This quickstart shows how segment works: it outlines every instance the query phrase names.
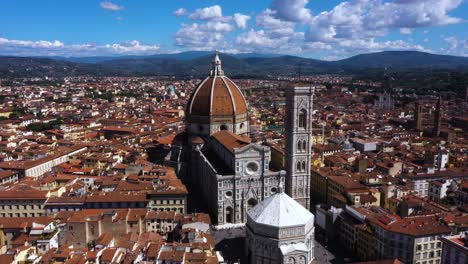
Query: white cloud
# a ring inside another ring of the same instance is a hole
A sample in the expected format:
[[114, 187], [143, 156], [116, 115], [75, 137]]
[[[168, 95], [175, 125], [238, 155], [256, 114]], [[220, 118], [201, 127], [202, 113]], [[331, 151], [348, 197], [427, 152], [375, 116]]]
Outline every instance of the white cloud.
[[219, 5], [216, 5], [208, 7], [198, 9], [188, 17], [191, 19], [198, 20], [208, 20], [217, 18], [221, 18], [223, 16], [221, 7]]
[[250, 30], [236, 37], [234, 42], [238, 50], [242, 52], [253, 52], [276, 53], [296, 54], [300, 54], [303, 52], [313, 50], [324, 50], [329, 49], [332, 47], [324, 43], [317, 42], [313, 43], [304, 43], [304, 34], [301, 32], [291, 32], [287, 30], [280, 35], [278, 30], [273, 31], [265, 30], [256, 30], [250, 29]]
[[459, 23], [463, 20], [459, 18], [449, 16], [448, 13], [458, 7], [462, 2], [462, 0], [420, 0], [416, 1], [412, 0], [394, 0], [396, 1], [386, 3], [379, 0], [366, 0], [366, 2], [373, 2], [374, 8], [370, 9], [370, 13], [366, 17], [369, 26], [373, 26], [371, 22], [378, 27], [382, 26], [387, 27], [406, 27], [410, 28], [428, 26], [435, 26]]
[[53, 41], [46, 41], [42, 40], [38, 41], [22, 40], [12, 40], [4, 38], [0, 38], [0, 47], [18, 47], [39, 48], [60, 48], [64, 46], [65, 45], [61, 42], [57, 40]]
[[412, 29], [410, 28], [400, 28], [400, 33], [405, 35], [409, 35], [412, 34]]
[[350, 52], [370, 52], [370, 51], [374, 52], [388, 50], [411, 50], [431, 52], [429, 50], [420, 45], [416, 45], [408, 43], [402, 40], [384, 41], [379, 42], [372, 38], [368, 40], [363, 39], [355, 40], [342, 40], [338, 45], [344, 49]]
[[155, 44], [144, 44], [136, 40], [121, 43], [103, 44], [102, 45], [89, 43], [79, 44], [65, 44], [59, 40], [51, 41], [41, 40], [37, 41], [25, 40], [16, 40], [4, 38], [0, 38], [0, 50], [2, 55], [23, 56], [86, 56], [119, 55], [147, 55], [154, 54], [160, 51], [160, 46]]
[[233, 17], [233, 19], [237, 27], [241, 29], [246, 29], [247, 27], [248, 20], [252, 19], [251, 18], [250, 16], [238, 13], [235, 13]]
[[187, 10], [184, 8], [180, 8], [176, 10], [173, 13], [173, 15], [178, 16], [178, 17], [183, 16], [187, 14]]
[[124, 8], [124, 7], [113, 3], [110, 1], [102, 1], [100, 4], [100, 6], [104, 9], [112, 11], [116, 11], [123, 10]]
[[258, 26], [264, 28], [268, 29], [273, 30], [284, 28], [294, 28], [295, 25], [296, 24], [288, 21], [285, 21], [275, 17], [276, 11], [274, 11], [270, 9], [266, 9], [256, 17], [256, 22]]
[[252, 50], [269, 48], [273, 48], [277, 47], [277, 43], [272, 39], [267, 36], [264, 30], [262, 30], [256, 31], [252, 29], [247, 32], [241, 35], [236, 38], [236, 43], [244, 46], [244, 48], [248, 47], [252, 49]]
[[275, 12], [275, 16], [280, 19], [288, 21], [297, 22], [305, 22], [309, 21], [312, 17], [311, 11], [304, 7], [308, 4], [308, 0], [276, 0], [272, 2], [271, 9]]
[[207, 23], [197, 24], [199, 23], [187, 24], [182, 24], [181, 28], [175, 35], [175, 40], [177, 45], [193, 49], [204, 50], [210, 50], [221, 47], [225, 45], [224, 40], [224, 34], [231, 32], [234, 28], [233, 26], [227, 23], [218, 21], [208, 21]]
[[444, 42], [447, 43], [447, 47], [440, 48], [443, 53], [462, 56], [468, 56], [468, 39], [460, 39], [454, 36], [452, 36], [444, 38]]
[[97, 47], [101, 49], [106, 49], [110, 51], [112, 55], [113, 54], [152, 54], [160, 50], [160, 46], [158, 45], [151, 45], [143, 44], [139, 41], [135, 40], [132, 41], [112, 44], [107, 44], [101, 47]]
[[322, 12], [316, 16], [312, 18], [306, 38], [307, 40], [314, 41], [322, 39], [332, 39], [336, 40], [343, 39], [363, 38], [367, 39], [377, 37], [386, 36], [390, 30], [405, 28], [402, 32], [407, 32], [417, 27], [436, 26], [457, 23], [463, 21], [459, 18], [448, 16], [448, 12], [454, 9], [460, 5], [462, 0], [397, 0], [393, 1], [371, 0], [353, 0], [340, 3], [331, 10]]
[[446, 42], [450, 45], [450, 49], [454, 49], [458, 47], [458, 39], [456, 37], [453, 36], [449, 37], [448, 37], [443, 40]]
[[240, 13], [236, 13], [232, 16], [223, 16], [221, 7], [218, 4], [213, 6], [207, 7], [195, 10], [189, 17], [190, 19], [199, 21], [192, 23], [183, 23], [178, 31], [174, 34], [175, 41], [177, 46], [183, 47], [191, 49], [203, 50], [222, 49], [226, 50], [233, 48], [225, 40], [228, 34], [237, 29], [246, 29], [249, 21], [252, 17]]
[[332, 49], [332, 46], [329, 44], [324, 43], [326, 42], [307, 42], [309, 43], [305, 43], [303, 47], [304, 50], [328, 50]]

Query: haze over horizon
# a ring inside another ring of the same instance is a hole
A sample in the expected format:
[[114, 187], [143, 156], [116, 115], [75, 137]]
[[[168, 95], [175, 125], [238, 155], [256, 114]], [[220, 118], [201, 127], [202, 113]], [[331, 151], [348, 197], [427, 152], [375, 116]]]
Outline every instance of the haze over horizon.
[[0, 12], [0, 55], [25, 56], [65, 56], [70, 57], [136, 55], [146, 55], [196, 50], [220, 50], [227, 53], [275, 53], [329, 60], [334, 60], [359, 54], [387, 50], [415, 50], [447, 55], [468, 56], [468, 40], [466, 26], [468, 15], [468, 4], [462, 0], [389, 0], [310, 1], [305, 0], [225, 1], [125, 1], [121, 0], [105, 1], [21, 1], [3, 3]]

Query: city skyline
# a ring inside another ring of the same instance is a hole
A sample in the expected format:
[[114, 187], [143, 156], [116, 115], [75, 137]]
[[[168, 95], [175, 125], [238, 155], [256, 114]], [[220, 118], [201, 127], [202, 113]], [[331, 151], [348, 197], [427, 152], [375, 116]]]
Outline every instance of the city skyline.
[[340, 1], [275, 0], [250, 2], [212, 1], [114, 1], [63, 2], [59, 1], [27, 1], [3, 3], [0, 12], [0, 55], [27, 56], [68, 56], [73, 57], [92, 56], [146, 55], [194, 50], [209, 50], [218, 49], [223, 52], [236, 53], [254, 52], [259, 53], [276, 53], [330, 60], [338, 59], [362, 53], [386, 50], [413, 50], [461, 56], [468, 56], [468, 41], [465, 30], [468, 11], [468, 4], [463, 0], [387, 1], [372, 0]]

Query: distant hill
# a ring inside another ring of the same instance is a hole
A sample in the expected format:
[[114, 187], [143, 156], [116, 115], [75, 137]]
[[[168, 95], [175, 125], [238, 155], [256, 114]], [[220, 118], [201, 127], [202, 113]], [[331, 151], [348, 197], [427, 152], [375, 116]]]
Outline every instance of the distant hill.
[[[372, 69], [388, 67], [392, 70], [420, 70], [432, 68], [437, 69], [468, 69], [468, 58], [435, 54], [413, 51], [385, 51], [373, 53], [357, 55], [346, 59], [334, 61], [324, 61], [294, 56], [250, 53], [242, 54], [220, 54], [225, 72], [231, 76], [242, 77], [252, 77], [324, 73], [358, 73]], [[212, 52], [198, 51], [189, 51], [180, 53], [143, 56], [97, 57], [70, 58], [56, 57], [49, 58], [5, 57], [0, 57], [0, 77], [56, 76], [77, 75], [93, 75], [102, 76], [109, 75], [130, 76], [159, 75], [194, 76], [205, 76], [211, 68], [211, 63], [213, 56]]]
[[451, 68], [468, 65], [468, 57], [461, 57], [445, 55], [440, 55], [423, 52], [411, 51], [385, 51], [376, 53], [362, 54], [334, 62], [336, 66], [341, 67], [379, 68], [386, 67], [399, 69], [404, 68], [428, 68], [432, 67], [437, 68]]
[[[62, 57], [58, 56], [42, 57], [36, 57], [39, 58], [46, 58], [55, 60], [72, 62], [81, 63], [99, 63], [104, 61], [117, 60], [132, 60], [155, 59], [168, 59], [185, 60], [189, 60], [206, 56], [212, 55], [214, 53], [211, 51], [187, 51], [187, 52], [160, 54], [140, 56], [131, 55], [119, 56], [104, 56], [82, 57]], [[272, 54], [250, 53], [240, 53], [236, 54], [226, 54], [238, 58], [270, 58], [282, 56], [278, 54]]]

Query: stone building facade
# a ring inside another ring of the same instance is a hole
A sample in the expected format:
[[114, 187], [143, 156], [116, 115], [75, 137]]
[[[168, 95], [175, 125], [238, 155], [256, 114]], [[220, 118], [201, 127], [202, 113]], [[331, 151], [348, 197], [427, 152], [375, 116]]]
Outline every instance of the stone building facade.
[[269, 165], [271, 154], [270, 148], [259, 144], [251, 143], [248, 138], [242, 137], [231, 132], [224, 130], [214, 134], [206, 145], [198, 147], [195, 151], [196, 160], [197, 162], [191, 170], [197, 177], [196, 186], [202, 195], [214, 222], [219, 224], [230, 223], [242, 223], [246, 222], [247, 211], [258, 203], [276, 192], [279, 184], [284, 183], [285, 171], [274, 172], [269, 170]]

